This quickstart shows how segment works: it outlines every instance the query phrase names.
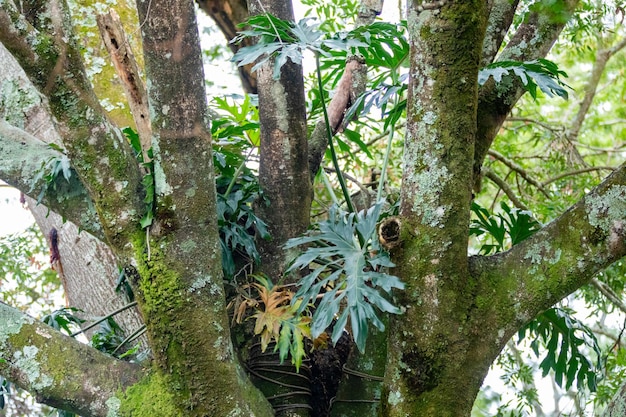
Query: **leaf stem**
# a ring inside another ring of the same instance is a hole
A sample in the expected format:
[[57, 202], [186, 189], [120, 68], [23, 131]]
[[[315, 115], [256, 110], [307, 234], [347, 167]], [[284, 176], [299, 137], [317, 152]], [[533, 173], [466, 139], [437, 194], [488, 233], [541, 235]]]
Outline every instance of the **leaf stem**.
[[78, 334], [83, 333], [117, 314], [129, 308], [133, 307], [137, 305], [137, 301], [134, 301], [108, 314], [100, 319], [76, 332], [73, 333], [69, 336], [74, 337], [78, 335]]
[[342, 191], [349, 212], [354, 214], [355, 210], [343, 176], [339, 166], [336, 152], [333, 141], [332, 132], [325, 102], [319, 58], [319, 53], [315, 52], [316, 66], [316, 71], [321, 103], [328, 140], [331, 152], [331, 157]]

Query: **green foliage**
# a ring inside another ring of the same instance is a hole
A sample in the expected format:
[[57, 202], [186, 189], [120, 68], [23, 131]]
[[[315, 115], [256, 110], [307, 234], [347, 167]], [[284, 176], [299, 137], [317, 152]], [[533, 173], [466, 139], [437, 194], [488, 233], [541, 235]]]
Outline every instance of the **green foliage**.
[[119, 293], [123, 294], [126, 301], [130, 303], [130, 302], [134, 301], [135, 298], [133, 290], [127, 276], [125, 268], [120, 268], [118, 276], [115, 283], [115, 292], [119, 294]]
[[[44, 178], [46, 186], [42, 188], [37, 198], [38, 203], [41, 202], [46, 192], [51, 191], [57, 191], [56, 179], [62, 174], [64, 179], [69, 182], [72, 175], [72, 171], [69, 158], [64, 153], [62, 155], [56, 158], [51, 158], [41, 163], [41, 165], [36, 174], [33, 180], [33, 184], [35, 184]], [[60, 152], [64, 151], [55, 144], [49, 144], [50, 147]], [[31, 186], [30, 192], [35, 191]]]
[[251, 17], [245, 24], [250, 28], [239, 33], [232, 42], [237, 43], [248, 37], [258, 37], [259, 41], [255, 45], [243, 47], [231, 58], [241, 66], [256, 63], [252, 69], [254, 71], [271, 58], [275, 57], [273, 77], [277, 80], [280, 76], [280, 69], [289, 60], [296, 64], [301, 64], [304, 50], [310, 50], [316, 54], [328, 55], [328, 50], [362, 47], [366, 47], [366, 44], [348, 36], [339, 36], [335, 38], [328, 37], [325, 32], [321, 31], [318, 23], [311, 24], [312, 18], [305, 18], [296, 23], [280, 19], [270, 14], [262, 14]]
[[525, 90], [536, 100], [537, 96], [537, 86], [549, 97], [557, 95], [565, 99], [568, 99], [567, 85], [561, 81], [560, 76], [567, 77], [567, 74], [559, 69], [555, 63], [545, 59], [540, 59], [526, 62], [510, 61], [502, 61], [493, 63], [484, 68], [479, 71], [478, 80], [479, 85], [483, 85], [491, 76], [496, 83], [500, 83], [503, 77], [517, 76], [520, 79]]
[[218, 225], [222, 250], [222, 265], [225, 276], [231, 279], [239, 268], [250, 262], [258, 263], [260, 259], [255, 242], [255, 234], [266, 240], [270, 237], [265, 224], [254, 212], [252, 204], [266, 204], [254, 172], [247, 165], [247, 160], [259, 142], [258, 110], [247, 96], [239, 105], [235, 103], [231, 104], [225, 99], [216, 99], [217, 107], [225, 115], [212, 121], [211, 132], [214, 139], [213, 155], [216, 175]]
[[[9, 397], [10, 393], [10, 382], [6, 379], [4, 377], [0, 376], [0, 410], [3, 410], [5, 406], [5, 396]], [[5, 361], [2, 359], [0, 359], [0, 361]]]
[[122, 328], [119, 326], [113, 318], [109, 317], [105, 321], [101, 323], [97, 330], [92, 335], [90, 343], [92, 346], [100, 351], [113, 355], [117, 351], [119, 346], [124, 342], [124, 337]]
[[73, 331], [70, 327], [78, 327], [86, 321], [74, 315], [77, 312], [83, 312], [79, 309], [74, 307], [66, 307], [54, 311], [42, 318], [43, 322], [48, 325], [59, 331], [63, 331], [69, 335], [72, 335]]
[[[372, 322], [378, 329], [383, 330], [384, 325], [375, 312], [374, 306], [385, 313], [401, 314], [400, 309], [387, 300], [383, 293], [388, 294], [394, 288], [403, 289], [404, 285], [398, 278], [382, 270], [394, 266], [388, 255], [380, 245], [376, 236], [376, 227], [382, 208], [382, 203], [378, 203], [368, 210], [357, 213], [348, 213], [335, 207], [331, 208], [328, 219], [317, 224], [317, 232], [309, 232], [307, 236], [290, 239], [286, 245], [286, 249], [307, 244], [307, 248], [290, 266], [289, 271], [317, 266], [299, 282], [300, 287], [292, 302], [300, 303], [301, 311], [311, 304], [318, 304], [312, 319], [311, 334], [314, 339], [325, 331], [337, 317], [332, 334], [332, 342], [337, 343], [350, 317], [352, 335], [359, 350], [363, 352], [368, 332], [368, 322]], [[317, 303], [318, 295], [322, 299]]]
[[32, 225], [23, 232], [0, 237], [0, 287], [2, 291], [3, 301], [12, 305], [27, 308], [34, 305], [41, 311], [47, 312], [54, 303], [53, 294], [60, 289], [60, 281], [55, 271], [50, 268], [46, 259], [48, 247], [43, 235], [36, 225]]
[[149, 161], [145, 161], [143, 152], [138, 134], [131, 127], [127, 127], [121, 130], [126, 136], [133, 150], [137, 160], [145, 170], [146, 172], [142, 179], [142, 183], [145, 193], [144, 202], [146, 205], [146, 212], [140, 221], [141, 227], [146, 228], [150, 226], [154, 220], [155, 200], [154, 167], [152, 149], [147, 150], [147, 155], [150, 159]]
[[509, 244], [512, 246], [517, 244], [529, 237], [541, 228], [541, 224], [535, 220], [530, 212], [508, 207], [506, 203], [502, 202], [500, 206], [504, 213], [491, 214], [488, 210], [482, 207], [478, 203], [472, 202], [471, 210], [475, 217], [471, 220], [470, 229], [470, 235], [479, 236], [487, 235], [494, 243], [483, 243], [479, 251], [486, 255], [508, 249]]
[[275, 285], [266, 277], [262, 275], [253, 275], [257, 282], [248, 286], [256, 290], [258, 296], [254, 298], [247, 297], [239, 304], [234, 320], [241, 324], [247, 307], [253, 307], [255, 313], [250, 317], [255, 319], [254, 333], [260, 336], [262, 351], [265, 351], [271, 342], [275, 343], [274, 351], [278, 351], [281, 363], [290, 355], [292, 363], [298, 371], [306, 354], [304, 342], [304, 338], [310, 338], [310, 317], [299, 313], [297, 304], [292, 304], [293, 293], [284, 287]]
[[[567, 309], [555, 307], [547, 310], [526, 326], [519, 330], [518, 335], [520, 341], [526, 337], [527, 333], [535, 338], [531, 343], [532, 350], [539, 359], [541, 347], [546, 349], [545, 356], [540, 365], [544, 377], [552, 370], [555, 374], [555, 381], [561, 388], [565, 380], [565, 389], [569, 389], [576, 380], [578, 389], [586, 387], [591, 391], [595, 391], [597, 386], [597, 375], [602, 366], [602, 353], [595, 335], [586, 325], [571, 315], [572, 311]], [[591, 349], [597, 359], [595, 365], [584, 348]]]

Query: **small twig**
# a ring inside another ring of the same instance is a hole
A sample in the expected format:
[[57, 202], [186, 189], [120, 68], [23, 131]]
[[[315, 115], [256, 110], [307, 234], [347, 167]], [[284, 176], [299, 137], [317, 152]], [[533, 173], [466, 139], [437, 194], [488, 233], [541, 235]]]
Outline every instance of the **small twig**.
[[516, 207], [520, 209], [528, 211], [528, 207], [519, 199], [509, 185], [501, 178], [491, 170], [487, 167], [483, 167], [482, 172], [484, 176], [494, 182], [507, 196]]
[[118, 309], [113, 312], [108, 314], [100, 319], [76, 332], [73, 333], [69, 336], [74, 337], [79, 334], [83, 333], [92, 328], [114, 316], [128, 309], [137, 305], [137, 301], [134, 301]]
[[614, 291], [607, 285], [596, 278], [592, 278], [590, 282], [593, 286], [599, 290], [609, 301], [622, 311], [626, 313], [626, 305]]
[[598, 166], [596, 167], [588, 167], [562, 173], [558, 175], [543, 182], [542, 185], [544, 187], [549, 184], [569, 176], [572, 176], [588, 172], [604, 170], [614, 171], [617, 168], [606, 166]]
[[134, 332], [132, 333], [119, 344], [111, 354], [113, 355], [124, 345], [129, 342], [142, 336], [146, 331], [146, 326], [144, 325], [138, 329]]
[[[369, 190], [360, 182], [354, 177], [349, 174], [344, 173], [342, 172], [343, 177], [348, 180], [355, 184], [366, 196], [369, 196]], [[330, 173], [337, 173], [335, 169], [336, 168], [328, 167], [324, 167], [324, 171]]]
[[506, 121], [513, 122], [523, 122], [526, 124], [532, 123], [552, 132], [558, 133], [564, 130], [562, 127], [556, 127], [544, 122], [539, 121], [534, 119], [522, 117], [509, 117]]
[[514, 162], [505, 157], [497, 151], [493, 150], [489, 150], [488, 154], [503, 163], [511, 169], [520, 175], [526, 181], [534, 186], [540, 191], [548, 198], [551, 198], [549, 194], [541, 184], [527, 173], [525, 169]]

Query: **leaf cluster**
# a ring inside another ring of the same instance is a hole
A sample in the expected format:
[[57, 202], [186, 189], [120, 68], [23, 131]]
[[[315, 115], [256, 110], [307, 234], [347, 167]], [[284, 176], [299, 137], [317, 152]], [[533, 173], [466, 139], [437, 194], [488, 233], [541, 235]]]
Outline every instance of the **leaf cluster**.
[[52, 293], [60, 287], [60, 281], [55, 271], [51, 269], [45, 260], [48, 247], [44, 237], [38, 226], [32, 225], [23, 232], [0, 237], [0, 276], [5, 277], [0, 282], [0, 286], [9, 278], [14, 285], [2, 287], [2, 293], [5, 302], [18, 306], [21, 305], [25, 308], [34, 304], [43, 309], [52, 304]]
[[280, 19], [270, 14], [262, 14], [251, 17], [244, 25], [250, 28], [242, 31], [233, 39], [232, 43], [240, 43], [244, 38], [254, 37], [258, 38], [257, 44], [239, 49], [232, 59], [240, 66], [256, 63], [251, 70], [254, 71], [271, 58], [275, 57], [273, 76], [277, 80], [280, 75], [280, 70], [289, 60], [296, 64], [301, 64], [304, 50], [309, 50], [320, 56], [330, 56], [330, 50], [349, 50], [353, 51], [359, 48], [367, 48], [368, 44], [354, 36], [350, 35], [357, 32], [338, 33], [333, 36], [319, 29], [321, 25], [312, 18], [305, 18], [296, 23]]
[[[64, 153], [58, 157], [52, 158], [42, 162], [40, 167], [37, 171], [32, 182], [33, 186], [29, 191], [29, 193], [34, 191], [34, 184], [37, 184], [41, 179], [45, 180], [45, 185], [41, 190], [37, 197], [37, 203], [41, 202], [46, 192], [53, 191], [57, 191], [56, 179], [61, 175], [69, 183], [72, 176], [72, 170], [69, 158]], [[60, 152], [64, 150], [54, 144], [49, 144], [50, 147]]]
[[304, 338], [310, 338], [310, 317], [300, 314], [296, 305], [291, 303], [294, 294], [285, 287], [273, 285], [271, 281], [262, 275], [253, 275], [257, 282], [251, 284], [246, 287], [256, 290], [256, 297], [247, 296], [236, 306], [235, 311], [234, 321], [240, 323], [245, 319], [247, 308], [252, 308], [255, 313], [247, 317], [255, 320], [254, 334], [260, 336], [261, 350], [264, 352], [272, 342], [275, 343], [274, 351], [278, 351], [281, 362], [289, 355], [294, 366], [299, 369], [306, 354]]
[[255, 238], [257, 234], [264, 239], [270, 238], [266, 225], [255, 213], [253, 204], [267, 204], [263, 196], [254, 171], [248, 167], [248, 158], [258, 145], [259, 137], [258, 111], [248, 96], [239, 104], [235, 103], [231, 104], [225, 99], [216, 99], [217, 106], [225, 116], [212, 121], [211, 132], [214, 139], [213, 154], [216, 176], [218, 225], [222, 250], [222, 266], [226, 278], [232, 278], [243, 264], [260, 262], [259, 254], [256, 247]]
[[503, 77], [508, 77], [515, 76], [520, 80], [525, 90], [530, 94], [533, 99], [537, 100], [537, 86], [544, 93], [550, 97], [556, 95], [565, 99], [568, 99], [568, 93], [565, 87], [569, 87], [565, 83], [561, 81], [561, 77], [567, 77], [566, 73], [558, 68], [555, 63], [546, 59], [540, 59], [526, 62], [510, 61], [501, 61], [493, 63], [484, 68], [479, 71], [478, 80], [479, 85], [484, 85], [491, 76], [497, 84], [503, 81]]
[[305, 236], [291, 239], [286, 243], [286, 248], [307, 245], [305, 251], [295, 259], [287, 272], [315, 267], [299, 283], [299, 289], [291, 303], [300, 303], [299, 311], [303, 311], [307, 306], [317, 305], [312, 318], [311, 337], [316, 338], [336, 320], [331, 337], [334, 344], [338, 341], [350, 318], [351, 332], [359, 350], [364, 351], [370, 321], [380, 330], [384, 330], [384, 325], [376, 313], [375, 308], [387, 313], [400, 314], [401, 310], [386, 299], [393, 288], [403, 289], [404, 285], [398, 278], [383, 271], [394, 265], [376, 238], [376, 226], [381, 213], [382, 203], [378, 203], [368, 210], [357, 213], [348, 213], [336, 207], [331, 208], [328, 219], [317, 224], [317, 230], [310, 232]]
[[128, 127], [121, 130], [127, 138], [133, 150], [136, 159], [146, 172], [142, 178], [142, 183], [145, 194], [144, 201], [146, 207], [146, 212], [140, 221], [141, 228], [147, 228], [153, 223], [154, 219], [156, 200], [154, 177], [154, 171], [153, 152], [151, 147], [147, 152], [148, 161], [144, 161], [144, 156], [139, 136], [132, 128]]
[[[572, 310], [556, 307], [547, 310], [526, 326], [519, 330], [518, 335], [519, 341], [523, 340], [527, 334], [532, 335], [531, 347], [536, 357], [540, 358], [540, 348], [545, 347], [545, 356], [540, 365], [544, 377], [552, 370], [555, 374], [555, 381], [561, 388], [565, 379], [565, 389], [569, 389], [575, 380], [579, 389], [586, 387], [593, 392], [597, 387], [597, 377], [599, 370], [603, 367], [601, 349], [593, 332], [583, 323], [571, 315]], [[596, 363], [590, 359], [585, 349], [591, 349], [597, 359]]]
[[75, 313], [80, 313], [83, 311], [75, 307], [66, 307], [54, 311], [42, 318], [43, 322], [58, 331], [64, 331], [67, 335], [72, 335], [73, 331], [70, 327], [74, 328], [79, 327], [86, 321], [78, 317]]
[[477, 203], [473, 201], [471, 210], [475, 217], [471, 219], [470, 228], [470, 235], [477, 236], [481, 236], [485, 235], [490, 237], [493, 243], [483, 243], [479, 251], [483, 254], [486, 255], [503, 251], [521, 242], [529, 237], [541, 228], [541, 224], [534, 218], [530, 212], [514, 208], [510, 208], [506, 203], [501, 202], [500, 206], [503, 212], [492, 214], [486, 209], [482, 207]]

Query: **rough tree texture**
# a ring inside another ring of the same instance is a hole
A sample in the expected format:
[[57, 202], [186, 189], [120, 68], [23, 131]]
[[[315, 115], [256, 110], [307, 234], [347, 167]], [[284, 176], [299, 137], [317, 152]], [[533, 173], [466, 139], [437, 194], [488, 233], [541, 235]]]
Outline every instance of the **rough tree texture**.
[[[260, 68], [257, 75], [258, 79], [259, 111], [261, 143], [260, 150], [259, 182], [264, 193], [269, 201], [269, 205], [259, 204], [258, 209], [260, 217], [267, 223], [272, 240], [259, 242], [263, 271], [271, 275], [272, 280], [277, 281], [286, 269], [287, 260], [282, 246], [288, 239], [302, 234], [309, 226], [309, 214], [313, 193], [308, 167], [308, 149], [306, 119], [306, 110], [302, 66], [289, 62], [282, 67], [279, 80], [273, 79], [273, 59]], [[289, 0], [272, 0], [259, 3], [255, 0], [249, 4], [249, 9], [254, 13], [270, 13], [284, 20], [294, 21], [292, 5]]]
[[[140, 275], [137, 279], [138, 295], [157, 369], [174, 389], [172, 393], [176, 415], [269, 415], [269, 406], [252, 408], [249, 400], [260, 395], [249, 383], [238, 367], [230, 339], [229, 322], [226, 314], [216, 216], [216, 200], [211, 146], [200, 48], [194, 10], [192, 2], [152, 1], [138, 3], [139, 18], [143, 23], [142, 32], [152, 126], [155, 169], [156, 203], [155, 223], [149, 228], [150, 236], [145, 241], [143, 232], [138, 233], [134, 242]], [[151, 400], [145, 395], [138, 397], [135, 412], [139, 412]], [[158, 15], [149, 10], [162, 10]]]
[[[117, 260], [109, 247], [89, 233], [82, 231], [71, 221], [67, 221], [43, 204], [39, 204], [33, 199], [27, 198], [28, 206], [45, 236], [54, 226], [59, 232], [59, 247], [63, 276], [64, 291], [69, 305], [89, 313], [84, 318], [89, 320], [99, 318], [123, 306], [126, 302], [123, 296], [115, 293], [115, 283], [119, 274]], [[0, 58], [6, 71], [0, 72], [0, 85], [14, 93], [13, 99], [4, 99], [2, 105], [5, 119], [15, 126], [19, 126], [26, 132], [38, 138], [34, 145], [52, 143], [62, 146], [62, 141], [47, 110], [46, 101], [36, 90], [12, 55], [0, 44]], [[128, 335], [144, 324], [136, 309], [129, 309], [114, 318]], [[68, 188], [86, 196], [85, 191], [74, 177], [69, 183], [61, 177], [57, 183], [66, 194]], [[88, 225], [93, 222], [88, 217], [91, 212], [81, 204], [75, 212]], [[25, 157], [33, 158], [33, 164], [39, 164], [46, 159], [39, 153], [27, 148]], [[55, 201], [55, 196], [47, 192], [42, 195], [45, 202]], [[39, 194], [45, 185], [33, 184], [33, 195]], [[59, 153], [50, 148], [41, 148], [52, 157], [56, 157]], [[55, 207], [68, 201], [59, 194]], [[68, 212], [68, 218], [77, 221], [74, 212]], [[40, 167], [36, 166], [31, 169], [35, 171]], [[93, 206], [92, 201], [86, 202]]]
[[409, 10], [408, 21], [411, 52], [411, 64], [407, 109], [409, 115], [405, 145], [401, 213], [404, 241], [397, 263], [400, 275], [408, 287], [397, 298], [405, 313], [392, 319], [383, 403], [386, 416], [458, 416], [468, 414], [474, 401], [465, 396], [459, 396], [458, 392], [477, 392], [483, 379], [467, 366], [471, 361], [467, 356], [471, 335], [465, 326], [469, 308], [467, 295], [470, 290], [467, 267], [467, 234], [471, 196], [471, 168], [476, 121], [477, 73], [486, 21], [485, 4], [479, 1], [447, 4], [440, 8], [424, 9], [416, 4]]
[[115, 360], [104, 354], [54, 330], [48, 326], [0, 302], [0, 357], [6, 360], [0, 361], [0, 373], [18, 386], [35, 394], [41, 402], [86, 416], [106, 416], [115, 415], [119, 409], [121, 402], [117, 395], [119, 391], [137, 382], [142, 375], [141, 368], [137, 365]]
[[[191, 1], [143, 0], [139, 1], [156, 167], [156, 219], [147, 232], [138, 226], [145, 209], [141, 172], [123, 135], [104, 113], [89, 85], [62, 2], [27, 2], [28, 19], [20, 15], [13, 2], [0, 1], [0, 41], [18, 61], [41, 96], [31, 97], [18, 87], [9, 97], [29, 98], [50, 114], [73, 166], [71, 183], [57, 178], [57, 191], [44, 194], [44, 203], [108, 243], [119, 261], [138, 268], [133, 278], [154, 355], [154, 366], [143, 369], [95, 352], [0, 303], [0, 374], [38, 395], [42, 401], [90, 416], [271, 416], [273, 412], [236, 363], [228, 329], [216, 225], [214, 180], [198, 36]], [[411, 50], [401, 214], [387, 224], [400, 226], [399, 244], [392, 254], [407, 290], [395, 295], [405, 314], [391, 318], [387, 356], [352, 357], [332, 415], [355, 415], [348, 401], [372, 401], [382, 396], [380, 411], [371, 403], [360, 403], [358, 416], [467, 416], [488, 368], [513, 332], [535, 315], [588, 282], [593, 274], [626, 255], [626, 164], [560, 217], [514, 249], [489, 257], [467, 257], [467, 232], [472, 186], [480, 174], [480, 166], [505, 116], [522, 93], [518, 88], [498, 92], [490, 82], [479, 89], [476, 82], [478, 66], [494, 59], [517, 2], [443, 1], [410, 3], [408, 18]], [[267, 217], [275, 240], [264, 247], [265, 269], [278, 277], [285, 263], [278, 245], [306, 228], [311, 198], [301, 70], [295, 66], [286, 67], [277, 82], [265, 68], [259, 78], [262, 129], [261, 182], [273, 205], [259, 214]], [[0, 177], [35, 197], [45, 184], [35, 176], [43, 160], [62, 157], [26, 130], [19, 117], [0, 121]], [[498, 58], [528, 60], [546, 55], [577, 2], [560, 0], [562, 14], [555, 16], [532, 11]], [[289, 3], [267, 2], [264, 8], [284, 18], [292, 18]], [[616, 402], [609, 415], [620, 415], [623, 405]]]

